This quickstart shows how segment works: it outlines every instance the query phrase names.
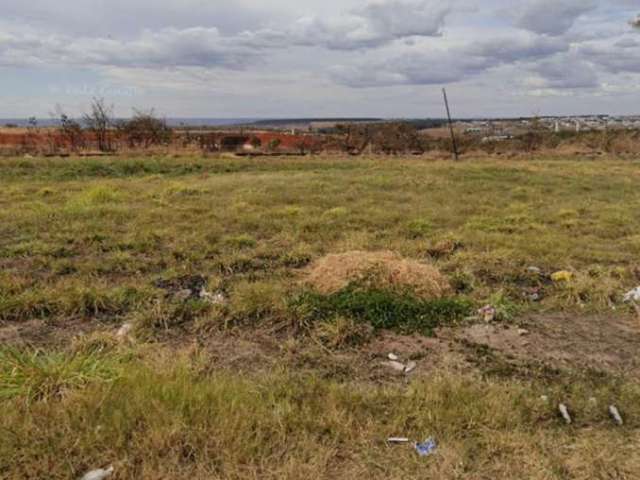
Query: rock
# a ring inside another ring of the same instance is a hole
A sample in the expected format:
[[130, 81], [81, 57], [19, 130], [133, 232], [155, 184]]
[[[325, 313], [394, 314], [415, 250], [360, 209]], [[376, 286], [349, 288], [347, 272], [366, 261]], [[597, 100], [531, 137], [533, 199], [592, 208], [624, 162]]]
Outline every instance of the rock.
[[523, 336], [525, 336], [529, 334], [529, 331], [523, 328], [519, 328], [517, 332], [518, 332], [518, 335]]
[[114, 470], [113, 466], [108, 467], [110, 468], [104, 469], [97, 469], [86, 473], [80, 480], [104, 480], [112, 474]]
[[393, 353], [389, 353], [388, 355], [388, 359], [392, 361], [399, 361], [399, 357]]

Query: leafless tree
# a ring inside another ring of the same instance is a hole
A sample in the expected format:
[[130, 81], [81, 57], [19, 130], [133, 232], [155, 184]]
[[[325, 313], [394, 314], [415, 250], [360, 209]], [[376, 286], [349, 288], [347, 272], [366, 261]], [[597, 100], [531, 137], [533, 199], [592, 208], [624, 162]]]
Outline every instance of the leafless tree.
[[153, 109], [147, 112], [136, 110], [134, 108], [134, 115], [130, 120], [121, 122], [117, 127], [125, 137], [130, 147], [141, 146], [146, 149], [152, 145], [167, 145], [171, 140], [173, 132], [164, 119], [160, 119], [156, 117]]
[[71, 118], [65, 113], [60, 105], [57, 105], [54, 116], [59, 120], [59, 131], [62, 138], [72, 151], [76, 151], [85, 146], [85, 139], [81, 124], [77, 121]]
[[109, 152], [113, 150], [109, 131], [113, 125], [113, 105], [107, 106], [103, 98], [94, 98], [91, 105], [91, 112], [83, 115], [83, 121], [87, 128], [95, 137], [98, 148], [101, 152]]

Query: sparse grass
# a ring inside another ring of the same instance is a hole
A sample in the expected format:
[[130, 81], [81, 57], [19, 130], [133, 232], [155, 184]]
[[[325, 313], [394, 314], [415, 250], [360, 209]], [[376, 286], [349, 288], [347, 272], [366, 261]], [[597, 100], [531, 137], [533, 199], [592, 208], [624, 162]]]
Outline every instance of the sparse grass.
[[[0, 159], [0, 339], [7, 329], [40, 323], [48, 329], [73, 329], [84, 321], [101, 329], [70, 341], [22, 331], [25, 341], [45, 346], [41, 349], [3, 347], [0, 351], [0, 404], [3, 420], [0, 435], [0, 478], [78, 478], [87, 469], [114, 463], [117, 479], [279, 478], [433, 478], [630, 479], [639, 477], [640, 386], [630, 378], [594, 380], [587, 371], [574, 376], [561, 369], [546, 380], [473, 347], [462, 350], [484, 364], [485, 380], [453, 370], [378, 384], [332, 362], [369, 342], [382, 329], [430, 334], [439, 325], [449, 325], [488, 302], [496, 307], [501, 321], [513, 321], [530, 312], [606, 312], [609, 317], [630, 311], [621, 302], [622, 294], [640, 283], [640, 163], [620, 159], [541, 158], [515, 161], [488, 159], [456, 163], [409, 158], [157, 158]], [[400, 289], [350, 287], [323, 293], [305, 290], [306, 267], [329, 254], [390, 251], [409, 261], [435, 267], [453, 287], [443, 298], [421, 298]], [[243, 375], [223, 364], [236, 354], [232, 347], [207, 345], [206, 333], [216, 328], [232, 337], [239, 331], [274, 331], [272, 365], [256, 355]], [[220, 293], [225, 301], [216, 305], [155, 286], [157, 280], [202, 276], [210, 293]], [[437, 455], [422, 460], [408, 447], [389, 448], [383, 441], [389, 435], [435, 436], [439, 442]], [[559, 400], [568, 402], [578, 422], [565, 428], [554, 413]], [[124, 321], [133, 323], [138, 345], [115, 338], [115, 329]], [[628, 423], [615, 429], [606, 417], [606, 405], [616, 402]], [[564, 269], [574, 274], [568, 282], [550, 282], [549, 274]], [[298, 349], [312, 356], [302, 369], [292, 371]], [[315, 357], [305, 349], [306, 342], [323, 353]], [[532, 265], [543, 271], [536, 277], [526, 272]], [[176, 345], [192, 345], [186, 354]], [[529, 300], [534, 289], [540, 301]]]
[[[552, 479], [633, 478], [638, 470], [637, 440], [640, 391], [636, 385], [621, 384], [616, 387], [618, 406], [629, 420], [625, 428], [615, 428], [606, 417], [605, 407], [610, 400], [611, 390], [595, 390], [587, 383], [573, 384], [569, 391], [520, 382], [506, 383], [440, 375], [404, 387], [346, 384], [279, 369], [259, 376], [240, 377], [221, 372], [203, 375], [198, 369], [207, 359], [156, 358], [151, 366], [131, 361], [114, 382], [90, 382], [50, 402], [34, 401], [26, 410], [16, 403], [2, 402], [4, 435], [0, 436], [0, 471], [6, 479], [41, 478], [57, 479], [78, 478], [88, 469], [113, 464], [119, 478], [169, 478], [173, 480], [216, 478], [242, 479], [357, 478], [509, 478]], [[436, 455], [420, 459], [410, 445], [388, 447], [386, 437], [402, 434], [419, 441], [430, 435], [438, 440]], [[555, 402], [559, 397], [569, 404], [577, 425], [565, 428], [555, 410]], [[549, 396], [549, 402], [541, 401], [541, 394]], [[584, 395], [596, 397], [594, 404]]]

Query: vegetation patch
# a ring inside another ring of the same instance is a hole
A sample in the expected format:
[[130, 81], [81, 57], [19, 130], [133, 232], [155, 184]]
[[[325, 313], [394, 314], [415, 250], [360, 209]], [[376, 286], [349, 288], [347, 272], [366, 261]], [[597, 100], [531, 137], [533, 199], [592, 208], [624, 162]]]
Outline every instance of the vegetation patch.
[[110, 359], [94, 353], [88, 354], [77, 353], [71, 354], [60, 352], [46, 352], [38, 350], [20, 350], [4, 347], [0, 351], [0, 400], [19, 398], [28, 403], [35, 401], [52, 399], [61, 397], [66, 391], [79, 388], [94, 382], [105, 382], [115, 379], [119, 373], [115, 363]]
[[307, 291], [296, 298], [293, 303], [294, 307], [300, 308], [313, 320], [326, 320], [337, 316], [341, 316], [368, 323], [376, 329], [390, 329], [405, 333], [421, 333], [425, 335], [432, 335], [435, 328], [460, 320], [472, 312], [471, 302], [462, 299], [448, 298], [424, 299], [407, 292], [403, 294], [388, 290], [363, 288], [354, 284], [344, 289], [328, 295]]

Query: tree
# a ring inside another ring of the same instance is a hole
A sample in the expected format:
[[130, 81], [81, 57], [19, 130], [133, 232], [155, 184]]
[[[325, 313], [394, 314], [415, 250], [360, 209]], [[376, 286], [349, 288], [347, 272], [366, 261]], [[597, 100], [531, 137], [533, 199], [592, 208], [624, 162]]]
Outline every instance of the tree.
[[72, 151], [76, 151], [85, 146], [85, 140], [83, 130], [79, 122], [71, 118], [63, 111], [61, 106], [57, 104], [55, 115], [59, 120], [59, 131], [62, 138]]
[[636, 29], [640, 30], [640, 13], [635, 19], [630, 21], [631, 26]]
[[83, 115], [83, 121], [87, 128], [95, 137], [98, 148], [101, 152], [109, 152], [113, 150], [109, 133], [110, 128], [113, 126], [113, 106], [107, 106], [103, 98], [94, 98], [91, 107], [91, 113]]
[[153, 109], [147, 112], [136, 110], [134, 108], [134, 115], [130, 120], [122, 122], [118, 126], [120, 131], [126, 138], [130, 147], [140, 146], [147, 148], [152, 145], [161, 145], [168, 144], [171, 140], [173, 132], [164, 119], [160, 119], [156, 117]]

